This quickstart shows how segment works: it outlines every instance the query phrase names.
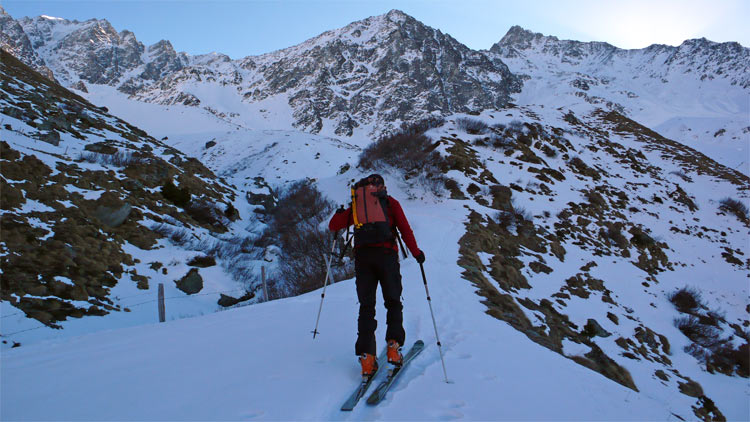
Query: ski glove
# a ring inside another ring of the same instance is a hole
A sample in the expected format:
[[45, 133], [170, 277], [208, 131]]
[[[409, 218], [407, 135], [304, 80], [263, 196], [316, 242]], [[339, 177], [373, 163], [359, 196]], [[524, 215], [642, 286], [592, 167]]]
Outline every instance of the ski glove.
[[346, 212], [346, 210], [342, 204], [336, 211], [336, 214], [340, 214], [341, 213]]
[[419, 264], [421, 264], [425, 262], [425, 256], [424, 252], [420, 250], [420, 253], [415, 258]]

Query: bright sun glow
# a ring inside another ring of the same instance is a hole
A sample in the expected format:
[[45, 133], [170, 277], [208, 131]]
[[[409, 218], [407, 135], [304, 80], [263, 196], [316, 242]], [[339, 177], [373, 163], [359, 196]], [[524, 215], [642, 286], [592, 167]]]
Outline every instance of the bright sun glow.
[[576, 5], [556, 17], [561, 23], [588, 36], [593, 40], [601, 39], [603, 34], [607, 34], [607, 40], [618, 47], [625, 48], [642, 48], [655, 43], [678, 45], [687, 39], [700, 37], [708, 27], [716, 24], [737, 5], [736, 1], [716, 2], [710, 5], [705, 2], [696, 0], [668, 1], [657, 2], [640, 0], [628, 1], [586, 1], [571, 3]]

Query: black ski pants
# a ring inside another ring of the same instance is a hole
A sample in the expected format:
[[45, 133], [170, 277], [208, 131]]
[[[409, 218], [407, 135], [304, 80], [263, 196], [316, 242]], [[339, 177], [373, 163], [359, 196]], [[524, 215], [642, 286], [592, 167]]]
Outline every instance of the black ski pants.
[[376, 354], [376, 343], [375, 332], [377, 325], [376, 316], [376, 293], [378, 282], [380, 282], [385, 307], [387, 311], [386, 320], [387, 327], [386, 334], [386, 340], [396, 340], [401, 346], [405, 342], [405, 332], [403, 326], [403, 319], [401, 298], [402, 288], [398, 252], [389, 248], [376, 247], [370, 248], [364, 247], [355, 249], [355, 265], [357, 296], [360, 304], [358, 322], [358, 336], [355, 347], [355, 352], [358, 356], [364, 353]]

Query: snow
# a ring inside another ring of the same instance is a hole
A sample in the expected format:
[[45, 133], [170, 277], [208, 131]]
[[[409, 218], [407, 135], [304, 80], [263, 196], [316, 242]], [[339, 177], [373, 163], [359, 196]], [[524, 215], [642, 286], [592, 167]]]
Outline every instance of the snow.
[[[383, 171], [390, 193], [401, 202], [427, 260], [425, 269], [450, 384], [446, 382], [419, 267], [411, 258], [401, 262], [407, 344], [422, 338], [427, 346], [380, 405], [371, 408], [362, 401], [351, 414], [337, 410], [359, 381], [359, 369], [353, 350], [356, 334], [357, 299], [353, 279], [328, 286], [317, 339], [310, 335], [320, 303], [320, 292], [222, 310], [216, 303], [221, 293], [239, 295], [250, 281], [234, 280], [227, 261], [201, 271], [206, 286], [198, 295], [185, 296], [173, 283], [192, 268], [185, 263], [197, 255], [201, 239], [214, 241], [204, 229], [192, 230], [197, 239], [180, 248], [163, 239], [147, 253], [126, 242], [123, 251], [140, 260], [123, 268], [151, 278], [145, 291], [126, 275], [111, 290], [110, 298], [121, 310], [100, 318], [68, 319], [60, 331], [44, 327], [4, 301], [0, 303], [3, 336], [23, 344], [18, 348], [2, 347], [0, 419], [9, 420], [565, 420], [693, 420], [695, 399], [677, 392], [675, 376], [666, 383], [654, 377], [654, 370], [665, 367], [651, 361], [627, 359], [614, 341], [645, 325], [671, 340], [673, 367], [698, 382], [729, 420], [750, 420], [747, 406], [750, 389], [746, 379], [709, 373], [682, 349], [690, 343], [672, 323], [677, 314], [667, 294], [686, 285], [699, 285], [709, 308], [722, 310], [730, 322], [744, 319], [749, 295], [746, 269], [727, 267], [716, 244], [708, 239], [672, 232], [670, 227], [721, 227], [728, 245], [746, 245], [748, 232], [733, 216], [717, 215], [717, 201], [725, 197], [748, 198], [745, 190], [707, 175], [690, 173], [693, 182], [651, 180], [630, 171], [611, 156], [586, 149], [589, 139], [561, 120], [561, 110], [572, 110], [582, 119], [596, 107], [583, 99], [558, 92], [570, 75], [545, 73], [550, 64], [544, 57], [532, 55], [509, 65], [539, 72], [516, 98], [519, 108], [483, 113], [479, 118], [490, 124], [532, 120], [538, 114], [542, 123], [572, 130], [565, 135], [575, 147], [573, 154], [615, 175], [606, 182], [634, 197], [664, 197], [679, 182], [700, 208], [689, 215], [667, 205], [628, 216], [667, 244], [670, 261], [684, 264], [659, 275], [659, 285], [643, 288], [644, 273], [628, 259], [612, 256], [589, 270], [591, 277], [603, 279], [618, 305], [603, 302], [600, 291], [553, 306], [580, 328], [593, 318], [613, 336], [592, 341], [630, 372], [640, 392], [633, 391], [565, 357], [585, 355], [590, 347], [563, 339], [563, 356], [533, 342], [527, 336], [487, 314], [487, 307], [458, 265], [458, 242], [464, 233], [469, 207], [486, 215], [498, 212], [471, 201], [436, 198], [418, 183], [408, 184], [397, 171]], [[91, 84], [87, 98], [201, 162], [236, 188], [238, 210], [245, 219], [231, 225], [232, 234], [257, 232], [263, 226], [249, 217], [254, 207], [241, 198], [246, 193], [263, 193], [309, 177], [336, 204], [348, 202], [347, 184], [363, 175], [355, 166], [376, 118], [351, 138], [340, 139], [331, 132], [336, 122], [328, 121], [318, 135], [293, 130], [288, 97], [281, 95], [253, 103], [242, 102], [235, 87], [211, 81], [201, 84], [187, 79], [178, 89], [201, 97], [201, 107], [146, 103], [127, 98], [112, 87]], [[714, 80], [693, 97], [697, 84], [680, 78], [666, 89], [642, 74], [634, 79], [624, 57], [610, 57], [613, 74], [597, 75], [595, 65], [562, 67], [576, 76], [595, 75], [588, 96], [614, 99], [637, 96], [625, 105], [630, 116], [723, 162], [743, 168], [739, 159], [747, 156], [747, 100], [730, 94], [725, 82]], [[524, 250], [524, 264], [542, 257], [555, 270], [551, 274], [524, 272], [532, 288], [513, 292], [514, 297], [538, 301], [559, 291], [592, 257], [592, 251], [564, 241], [565, 260]], [[582, 191], [594, 185], [567, 172], [565, 181], [556, 182], [550, 202], [528, 192], [513, 192], [514, 205], [530, 212], [539, 226], [553, 226], [557, 213], [573, 202], [582, 202]], [[386, 18], [378, 17], [323, 34], [314, 40], [256, 59], [269, 61], [334, 39], [364, 25], [361, 36], [345, 35], [348, 42], [365, 44], [385, 35]], [[529, 163], [509, 164], [514, 158], [488, 148], [477, 148], [482, 162], [501, 183], [536, 188], [539, 182], [528, 173]], [[24, 154], [33, 154], [54, 169], [53, 154], [62, 154], [62, 149], [4, 131], [5, 139]], [[649, 163], [667, 171], [681, 168], [632, 138], [610, 134], [614, 141], [645, 154]], [[190, 59], [196, 64], [236, 69], [217, 54]], [[165, 287], [167, 322], [157, 325], [157, 286]], [[19, 213], [55, 211], [42, 203], [28, 199]], [[435, 140], [456, 131], [453, 115], [446, 126], [428, 132]], [[83, 150], [81, 142], [65, 134], [60, 145], [71, 146], [68, 158]], [[385, 328], [383, 304], [379, 298], [377, 339], [382, 346]], [[93, 201], [104, 192], [66, 186]], [[464, 187], [473, 181], [456, 170], [447, 174]], [[541, 313], [521, 308], [535, 325], [543, 321]], [[566, 168], [562, 157], [546, 158], [551, 168]], [[26, 220], [35, 227], [53, 230], [37, 216]], [[57, 25], [53, 37], [60, 38], [73, 29]], [[480, 261], [489, 268], [492, 255], [479, 253]], [[608, 319], [610, 311], [622, 316], [617, 324]], [[726, 135], [715, 135], [715, 127], [727, 127]], [[245, 262], [256, 269], [265, 262]], [[102, 168], [79, 162], [83, 168]], [[88, 302], [69, 302], [87, 308]]]
[[[602, 383], [603, 377], [529, 341], [525, 336], [487, 316], [469, 284], [461, 280], [459, 269], [454, 263], [462, 227], [454, 218], [464, 212], [460, 207], [447, 206], [436, 216], [429, 208], [405, 207], [420, 242], [429, 251], [426, 270], [451, 385], [446, 385], [418, 266], [412, 259], [402, 263], [407, 344], [421, 337], [428, 345], [377, 408], [361, 403], [350, 415], [337, 410], [356, 385], [360, 376], [353, 349], [356, 332], [356, 296], [352, 279], [328, 287], [317, 340], [310, 335], [320, 298], [318, 292], [296, 297], [188, 319], [97, 333], [62, 341], [52, 341], [4, 351], [2, 371], [3, 419], [116, 420], [325, 420], [546, 419], [592, 420], [619, 419], [623, 415], [642, 420], [667, 419], [670, 413], [656, 401], [612, 382]], [[431, 231], [431, 221], [445, 228]], [[382, 340], [385, 323], [376, 334]], [[321, 382], [326, 388], [312, 387]], [[381, 302], [378, 317], [383, 318]], [[44, 399], [45, 407], [35, 404]], [[531, 405], [542, 401], [546, 406]]]

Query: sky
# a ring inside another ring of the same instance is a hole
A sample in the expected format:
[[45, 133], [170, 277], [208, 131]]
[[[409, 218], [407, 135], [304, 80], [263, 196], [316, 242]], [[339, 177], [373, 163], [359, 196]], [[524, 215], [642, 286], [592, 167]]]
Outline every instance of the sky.
[[502, 38], [511, 26], [518, 25], [535, 32], [582, 41], [604, 41], [621, 48], [643, 48], [653, 44], [679, 45], [687, 39], [704, 37], [716, 42], [735, 41], [750, 47], [750, 32], [746, 29], [750, 14], [750, 1], [746, 0], [537, 0], [533, 1], [471, 0], [379, 0], [104, 0], [0, 0], [0, 5], [13, 17], [48, 15], [73, 20], [106, 19], [119, 31], [125, 29], [132, 31], [146, 46], [167, 38], [178, 51], [196, 54], [215, 52], [224, 53], [235, 59], [264, 53], [292, 46], [325, 32], [371, 16], [384, 14], [393, 9], [399, 9], [426, 24], [448, 34], [473, 49], [488, 49]]

